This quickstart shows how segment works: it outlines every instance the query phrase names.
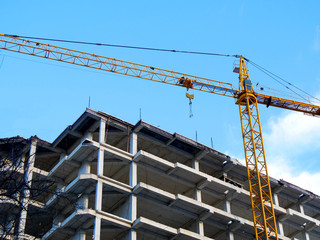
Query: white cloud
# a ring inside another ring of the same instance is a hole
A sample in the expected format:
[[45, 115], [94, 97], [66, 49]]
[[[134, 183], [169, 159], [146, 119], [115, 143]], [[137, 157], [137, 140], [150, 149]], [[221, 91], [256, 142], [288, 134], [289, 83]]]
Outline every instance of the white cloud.
[[276, 152], [277, 154], [282, 153], [286, 155], [290, 154], [290, 155], [299, 153], [304, 152], [309, 149], [320, 148], [320, 136], [319, 131], [317, 131], [320, 127], [320, 119], [316, 117], [307, 116], [301, 113], [296, 112], [292, 112], [281, 118], [272, 119], [269, 123], [269, 132], [265, 133], [264, 135], [268, 145], [272, 151]]
[[264, 133], [264, 139], [267, 155], [269, 175], [278, 179], [283, 179], [308, 190], [320, 195], [320, 185], [318, 184], [320, 181], [320, 167], [317, 153], [320, 152], [320, 135], [319, 131], [320, 127], [320, 118], [307, 116], [300, 113], [293, 112], [281, 117], [277, 118], [270, 121], [268, 129]]
[[277, 159], [273, 159], [273, 162], [269, 161], [268, 167], [269, 173], [270, 176], [275, 178], [278, 179], [282, 179], [286, 181], [294, 184], [300, 187], [313, 192], [314, 193], [320, 195], [320, 184], [319, 186], [320, 178], [320, 171], [315, 173], [311, 173], [306, 171], [301, 170], [298, 174], [295, 174], [296, 170], [294, 165], [290, 163], [290, 159], [278, 158]]
[[[282, 179], [314, 193], [320, 195], [320, 161], [319, 157], [320, 149], [320, 118], [317, 117], [307, 116], [302, 113], [296, 112], [290, 112], [285, 115], [273, 118], [269, 121], [268, 125], [263, 128], [263, 133], [269, 176], [278, 179]], [[233, 150], [234, 151], [224, 151], [228, 155], [235, 158], [245, 165], [245, 162], [242, 148], [241, 152]]]

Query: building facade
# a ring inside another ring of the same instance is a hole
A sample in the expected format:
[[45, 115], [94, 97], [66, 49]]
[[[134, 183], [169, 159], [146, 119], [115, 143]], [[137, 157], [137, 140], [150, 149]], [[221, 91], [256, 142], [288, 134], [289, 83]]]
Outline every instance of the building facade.
[[[1, 221], [7, 225], [10, 232], [4, 238], [57, 240], [114, 239], [136, 240], [149, 239], [218, 240], [227, 239], [231, 240], [254, 239], [254, 231], [247, 179], [246, 167], [236, 160], [222, 153], [176, 133], [172, 134], [142, 121], [134, 125], [102, 112], [87, 109], [73, 124], [65, 129], [52, 144], [35, 137], [29, 139], [17, 138], [15, 144], [20, 144], [22, 148], [18, 170], [18, 176], [24, 179], [25, 183], [17, 197], [17, 202], [4, 195], [0, 198]], [[282, 180], [270, 179], [273, 195], [274, 206], [278, 227], [279, 239], [294, 239], [313, 240], [320, 239], [320, 197], [306, 190]], [[8, 153], [14, 144], [9, 145], [5, 142], [1, 147], [1, 151]], [[3, 167], [1, 172], [9, 172]]]

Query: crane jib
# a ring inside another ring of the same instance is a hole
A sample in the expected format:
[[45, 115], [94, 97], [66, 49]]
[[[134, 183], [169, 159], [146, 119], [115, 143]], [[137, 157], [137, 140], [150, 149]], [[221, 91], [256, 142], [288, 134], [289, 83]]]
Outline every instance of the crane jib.
[[214, 93], [231, 97], [236, 97], [239, 91], [235, 89], [223, 87], [216, 85], [207, 84], [203, 83], [195, 82], [193, 84], [193, 89], [200, 90], [200, 91], [204, 91], [212, 93]]
[[[92, 54], [64, 48], [47, 44], [32, 41], [20, 38], [10, 35], [0, 34], [0, 49], [12, 51], [53, 60], [61, 61], [74, 64], [107, 71], [115, 72], [121, 74], [133, 76], [164, 83], [177, 85], [181, 86], [180, 82], [175, 84], [170, 80], [177, 79], [177, 75], [182, 76], [186, 76], [186, 78], [193, 79], [193, 83], [192, 89], [230, 97], [237, 98], [240, 92], [232, 86], [232, 84], [180, 73], [129, 62]], [[254, 93], [257, 98], [258, 103], [266, 105], [305, 113], [314, 116], [320, 116], [320, 107], [318, 106], [303, 102], [280, 98], [276, 96], [270, 96]], [[140, 75], [143, 71], [146, 75]], [[150, 73], [147, 69], [151, 69]]]

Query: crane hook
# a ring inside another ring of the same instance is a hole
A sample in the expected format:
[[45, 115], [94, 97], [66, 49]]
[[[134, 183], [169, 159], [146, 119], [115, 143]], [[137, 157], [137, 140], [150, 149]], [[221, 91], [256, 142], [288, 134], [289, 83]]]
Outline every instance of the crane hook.
[[194, 94], [192, 94], [186, 93], [186, 96], [189, 100], [189, 118], [193, 117], [192, 108], [192, 99], [194, 99]]

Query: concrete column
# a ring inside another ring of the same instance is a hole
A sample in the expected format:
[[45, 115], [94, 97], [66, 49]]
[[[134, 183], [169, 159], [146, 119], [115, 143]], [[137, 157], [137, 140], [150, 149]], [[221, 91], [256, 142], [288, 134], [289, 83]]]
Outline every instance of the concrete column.
[[[227, 195], [224, 203], [224, 211], [228, 212], [226, 213], [231, 213], [231, 200], [227, 198], [229, 197]], [[228, 231], [226, 234], [227, 240], [234, 240], [234, 235], [232, 231]], [[232, 198], [231, 195], [230, 198]]]
[[137, 152], [137, 140], [138, 138], [137, 133], [133, 133], [135, 132], [131, 133], [130, 138], [130, 154], [131, 152], [134, 156]]
[[199, 171], [199, 160], [195, 159], [192, 161], [192, 166], [194, 169]]
[[277, 223], [278, 229], [278, 234], [280, 235], [284, 235], [284, 231], [282, 221], [281, 223], [278, 219]]
[[305, 231], [303, 234], [303, 240], [310, 240], [310, 234], [309, 233]]
[[60, 214], [58, 215], [53, 219], [53, 223], [52, 228], [58, 228], [61, 224], [64, 219], [64, 215]]
[[[128, 212], [129, 220], [130, 220], [134, 221], [137, 217], [137, 197], [131, 193], [129, 197], [129, 214]], [[130, 165], [130, 168], [129, 185], [133, 187], [137, 185], [137, 163], [136, 163], [132, 161]]]
[[130, 164], [129, 175], [129, 185], [133, 187], [137, 184], [137, 163], [136, 163], [132, 161]]
[[234, 236], [233, 232], [229, 231], [228, 231], [226, 235], [227, 238], [225, 239], [230, 240], [234, 240]]
[[301, 203], [299, 206], [299, 208], [301, 213], [304, 214], [305, 214], [304, 211], [304, 207]]
[[[97, 162], [97, 175], [103, 175], [104, 161], [104, 151], [100, 148], [99, 147]], [[99, 137], [99, 143], [105, 143], [105, 135], [106, 121], [103, 119], [100, 120]]]
[[75, 235], [74, 234], [73, 240], [86, 240], [86, 235], [84, 230], [78, 230]]
[[197, 220], [196, 223], [196, 231], [199, 235], [204, 236], [204, 225], [203, 221], [199, 220]]
[[[98, 179], [96, 187], [95, 204], [95, 210], [101, 210], [102, 208], [102, 197], [103, 183]], [[104, 163], [103, 165], [104, 159], [104, 151], [101, 149], [100, 148], [98, 153], [97, 172], [97, 176], [102, 176], [103, 174], [103, 169]]]
[[137, 197], [135, 195], [131, 194], [129, 197], [129, 215], [128, 213], [129, 220], [135, 221], [137, 217]]
[[[201, 235], [204, 236], [204, 224], [202, 220], [198, 219], [197, 219], [195, 223], [196, 227], [196, 232]], [[197, 189], [195, 191], [195, 200], [202, 202], [201, 201], [201, 190]]]
[[201, 190], [197, 188], [195, 190], [195, 197], [194, 195], [195, 200], [199, 201], [200, 203], [202, 201], [201, 192]]
[[[129, 210], [128, 214], [129, 220], [135, 221], [137, 217], [137, 197], [131, 193], [129, 197]], [[129, 185], [133, 187], [137, 185], [137, 162], [136, 164], [133, 160], [130, 164], [129, 181]], [[130, 153], [134, 155], [136, 154], [138, 150], [137, 141], [138, 138], [137, 134], [133, 132], [130, 136]], [[137, 238], [137, 234], [135, 230], [131, 229], [128, 234], [126, 239], [129, 240], [136, 240]]]
[[88, 139], [91, 140], [93, 139], [93, 135], [92, 132], [87, 132], [85, 136], [83, 137]]
[[[203, 221], [202, 221], [198, 219], [195, 223], [196, 227], [196, 232], [201, 235], [203, 236], [204, 234], [204, 225]], [[195, 197], [194, 195], [195, 200], [199, 201], [200, 202], [202, 201], [201, 192], [201, 190], [197, 188], [195, 190]], [[192, 166], [195, 170], [199, 170], [199, 160], [195, 159], [192, 162]]]
[[135, 230], [133, 229], [131, 229], [128, 233], [125, 238], [125, 240], [137, 240], [137, 234]]
[[273, 204], [277, 206], [279, 206], [279, 201], [278, 194], [274, 193], [273, 196]]
[[101, 119], [100, 121], [99, 134], [99, 143], [105, 143], [106, 126], [106, 121], [105, 119]]
[[78, 175], [90, 173], [90, 171], [91, 167], [90, 162], [86, 161], [83, 161], [79, 170]]
[[87, 196], [86, 194], [82, 196], [78, 199], [77, 204], [77, 209], [87, 209], [89, 204], [89, 200], [88, 195]]
[[[31, 187], [31, 183], [33, 175], [33, 171], [35, 159], [37, 141], [34, 139], [32, 139], [31, 142], [29, 154], [29, 158], [27, 162], [27, 166], [24, 175], [24, 182], [26, 186]], [[18, 234], [24, 234], [25, 230], [27, 214], [27, 211], [30, 198], [30, 190], [25, 187], [23, 197], [21, 200], [21, 203], [23, 208], [21, 212], [20, 211], [20, 216], [18, 228]]]
[[[278, 220], [276, 221], [277, 225], [277, 231], [279, 235], [284, 235], [284, 231], [282, 222], [279, 221], [281, 220]], [[273, 196], [273, 203], [275, 206], [279, 206], [279, 198], [277, 193], [274, 193]]]
[[101, 218], [97, 216], [95, 217], [94, 228], [94, 232], [93, 239], [96, 240], [100, 240], [101, 223]]
[[[102, 203], [103, 187], [103, 183], [98, 179], [96, 187], [95, 202], [95, 210], [97, 211], [101, 211], [102, 209]], [[97, 176], [101, 176], [103, 175], [104, 165], [104, 153], [103, 149], [99, 148], [98, 152], [97, 163]], [[95, 217], [94, 226], [93, 239], [98, 240], [100, 240], [101, 224], [101, 218], [97, 216]], [[106, 121], [103, 119], [100, 120], [99, 137], [99, 143], [104, 143], [105, 141], [105, 137]]]
[[[201, 235], [204, 235], [204, 225], [203, 221], [202, 221], [198, 219], [197, 218], [195, 225], [196, 223], [196, 232]], [[202, 201], [201, 194], [201, 190], [200, 190], [196, 188], [195, 191], [195, 200], [202, 202], [200, 201]]]
[[226, 199], [224, 205], [224, 211], [228, 212], [226, 213], [231, 213], [231, 201]]
[[[129, 185], [133, 187], [137, 184], [137, 162], [136, 164], [133, 160], [130, 164], [129, 181]], [[137, 135], [136, 133], [132, 133], [130, 136], [130, 153], [134, 155], [137, 153]]]
[[231, 202], [236, 196], [236, 190], [228, 190], [228, 191], [225, 196], [224, 205], [224, 211], [228, 212], [226, 213], [231, 213]]

